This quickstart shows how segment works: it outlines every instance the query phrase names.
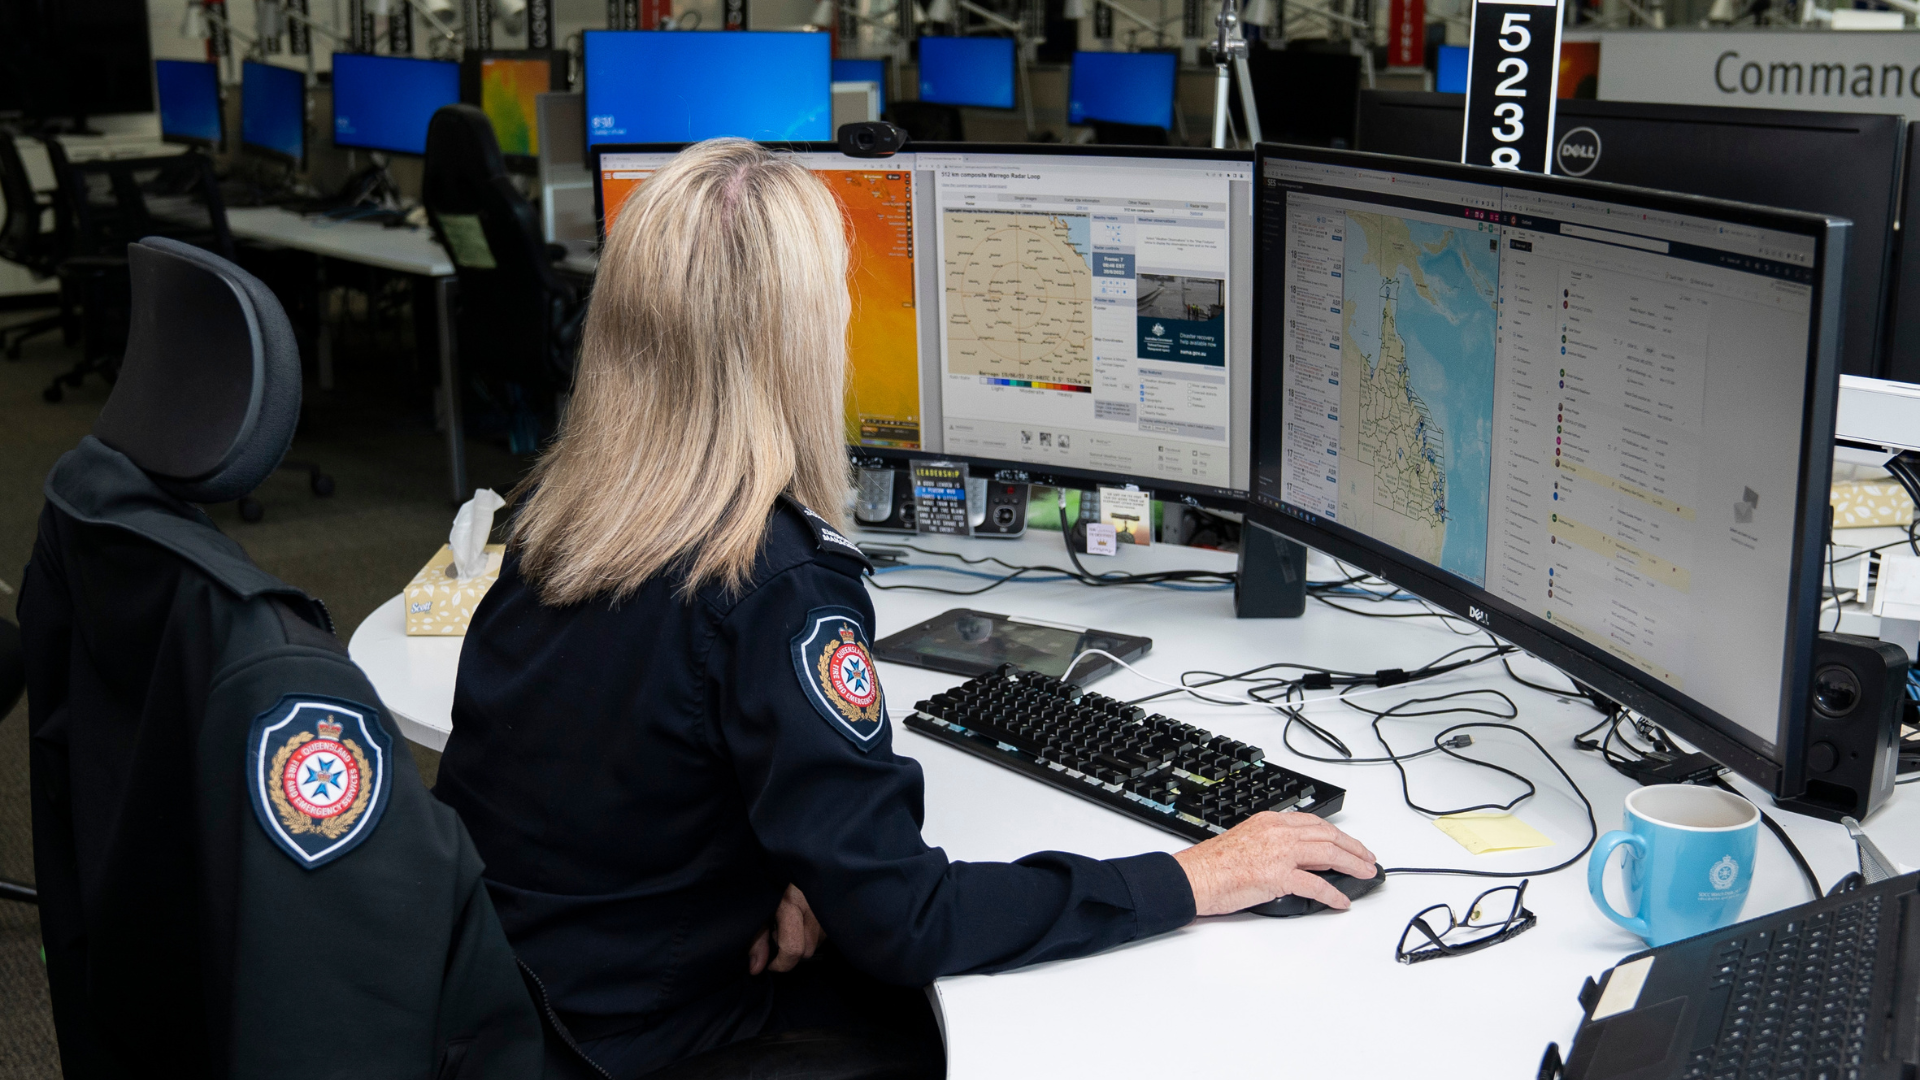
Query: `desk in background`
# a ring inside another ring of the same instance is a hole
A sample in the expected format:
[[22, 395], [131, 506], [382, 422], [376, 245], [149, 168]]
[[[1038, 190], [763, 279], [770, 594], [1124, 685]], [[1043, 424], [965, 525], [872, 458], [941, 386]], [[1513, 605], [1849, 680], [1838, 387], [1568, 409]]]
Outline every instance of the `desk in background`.
[[[1462, 906], [1495, 881], [1458, 877], [1396, 876], [1348, 912], [1287, 920], [1231, 915], [1098, 955], [999, 975], [942, 978], [935, 986], [954, 1079], [1097, 1075], [1121, 1077], [1247, 1076], [1516, 1077], [1532, 1075], [1548, 1040], [1567, 1046], [1583, 1013], [1574, 999], [1584, 980], [1644, 945], [1599, 915], [1586, 893], [1584, 861], [1531, 881], [1525, 903], [1540, 916], [1534, 931], [1481, 953], [1402, 967], [1392, 948], [1409, 916], [1432, 902]], [[1093, 589], [1070, 582], [1008, 584], [974, 599], [873, 589], [878, 634], [884, 636], [958, 605], [1153, 636], [1154, 647], [1136, 666], [1166, 681], [1191, 668], [1229, 672], [1282, 660], [1350, 669], [1412, 668], [1472, 641], [1431, 620], [1378, 621], [1312, 604], [1300, 620], [1233, 620], [1230, 592], [1186, 592], [1147, 587]], [[936, 742], [900, 726], [912, 703], [962, 681], [958, 676], [882, 663], [897, 751], [920, 760], [927, 775], [925, 837], [957, 860], [1008, 860], [1048, 848], [1111, 857], [1186, 846], [1179, 839]], [[1471, 751], [1531, 777], [1541, 790], [1518, 814], [1556, 842], [1548, 849], [1474, 857], [1405, 805], [1391, 766], [1330, 766], [1297, 758], [1283, 749], [1280, 718], [1263, 710], [1210, 705], [1188, 697], [1155, 702], [1156, 710], [1262, 747], [1280, 763], [1349, 789], [1336, 823], [1368, 844], [1386, 865], [1520, 870], [1563, 862], [1588, 838], [1585, 811], [1548, 764], [1517, 735], [1477, 731]], [[406, 638], [397, 596], [356, 629], [349, 648], [411, 740], [444, 747], [461, 639]], [[1600, 831], [1620, 827], [1622, 800], [1633, 784], [1569, 741], [1600, 717], [1581, 701], [1521, 688], [1494, 663], [1370, 696], [1372, 705], [1472, 687], [1499, 688], [1517, 703], [1520, 723], [1546, 746], [1592, 799]], [[1432, 758], [1408, 766], [1417, 797], [1431, 806], [1507, 800], [1521, 790], [1484, 770]], [[1827, 886], [1854, 867], [1853, 846], [1839, 825], [1774, 810], [1758, 791], [1736, 777], [1733, 782], [1784, 824]], [[1778, 843], [1762, 835], [1748, 917], [1809, 900], [1805, 884]], [[1890, 857], [1920, 866], [1920, 803], [1904, 788], [1866, 826]], [[1015, 542], [920, 537], [918, 545], [1023, 563], [1062, 563], [1060, 535], [1036, 531]], [[1097, 562], [1096, 569], [1232, 568], [1231, 555], [1162, 545]], [[1363, 757], [1378, 753], [1362, 714], [1333, 705], [1313, 711]], [[1399, 748], [1423, 747], [1442, 721], [1412, 719], [1388, 724]], [[1097, 683], [1100, 692], [1130, 699], [1162, 688], [1123, 671]], [[893, 572], [875, 580], [965, 587], [969, 579], [943, 573]], [[1538, 661], [1522, 660], [1515, 668], [1534, 682], [1565, 681]], [[1332, 579], [1334, 566], [1315, 553], [1309, 576]], [[1295, 730], [1295, 745], [1324, 754], [1305, 732]], [[956, 563], [915, 555], [916, 563]]]

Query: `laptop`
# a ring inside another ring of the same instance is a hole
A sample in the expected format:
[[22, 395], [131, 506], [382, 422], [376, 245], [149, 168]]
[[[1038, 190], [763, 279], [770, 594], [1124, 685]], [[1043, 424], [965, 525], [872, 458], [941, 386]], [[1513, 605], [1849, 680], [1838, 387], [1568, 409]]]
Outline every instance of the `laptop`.
[[1872, 1080], [1913, 1077], [1920, 1060], [1920, 876], [1911, 873], [1629, 956], [1582, 990], [1584, 1018], [1565, 1063], [1564, 1080], [1752, 1080], [1793, 1077], [1797, 1080]]

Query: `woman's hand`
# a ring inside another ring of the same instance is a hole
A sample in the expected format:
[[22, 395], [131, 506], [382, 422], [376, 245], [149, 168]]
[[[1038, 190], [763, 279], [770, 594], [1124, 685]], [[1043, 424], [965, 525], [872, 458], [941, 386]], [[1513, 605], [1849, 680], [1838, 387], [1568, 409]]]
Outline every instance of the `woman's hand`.
[[770, 967], [773, 972], [788, 972], [803, 960], [812, 957], [825, 933], [814, 916], [803, 893], [790, 883], [777, 906], [772, 925], [760, 932], [749, 951], [749, 975], [757, 975]]
[[1286, 894], [1314, 899], [1340, 911], [1349, 907], [1350, 900], [1312, 870], [1336, 870], [1358, 878], [1373, 877], [1376, 859], [1364, 845], [1314, 814], [1261, 812], [1222, 834], [1173, 855], [1185, 871], [1193, 891], [1197, 916], [1232, 913]]

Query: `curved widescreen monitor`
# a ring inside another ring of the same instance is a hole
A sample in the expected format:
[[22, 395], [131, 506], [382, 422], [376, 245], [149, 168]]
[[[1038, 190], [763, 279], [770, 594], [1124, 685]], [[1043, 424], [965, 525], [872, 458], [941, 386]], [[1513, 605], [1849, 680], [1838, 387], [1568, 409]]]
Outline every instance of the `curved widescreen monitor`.
[[833, 138], [831, 96], [831, 34], [795, 32], [589, 31], [584, 33], [584, 87], [588, 143], [692, 142], [727, 135], [769, 141], [825, 141]]
[[1007, 37], [945, 37], [927, 36], [918, 39], [919, 100], [933, 104], [1009, 109], [1015, 106], [1015, 40]]
[[1778, 794], [1798, 794], [1831, 465], [1842, 270], [1850, 225], [1837, 219], [1597, 183], [1365, 154], [1262, 144], [1259, 153], [1252, 521], [1378, 574], [1491, 630], [1658, 723]]
[[210, 148], [219, 147], [223, 141], [223, 123], [217, 65], [207, 62], [172, 60], [158, 60], [154, 64], [161, 134], [164, 141]]
[[379, 55], [336, 52], [332, 58], [333, 144], [345, 148], [424, 154], [429, 122], [437, 109], [460, 101], [460, 64], [455, 61], [441, 61]]
[[306, 91], [304, 74], [300, 71], [247, 60], [242, 67], [241, 139], [245, 149], [269, 155], [298, 167], [305, 162]]
[[[1237, 507], [1247, 491], [1252, 331], [1252, 155], [1239, 151], [926, 143], [886, 159], [847, 158], [829, 143], [790, 146], [841, 198], [852, 242], [847, 443], [861, 458], [937, 457], [968, 462], [976, 471], [1078, 487], [1132, 483], [1161, 495]], [[596, 207], [603, 222], [616, 220], [623, 204], [680, 146], [603, 144], [595, 149]]]
[[1069, 85], [1069, 124], [1080, 125], [1098, 121], [1165, 128], [1173, 127], [1174, 92], [1178, 55], [1171, 53], [1082, 52], [1073, 54]]

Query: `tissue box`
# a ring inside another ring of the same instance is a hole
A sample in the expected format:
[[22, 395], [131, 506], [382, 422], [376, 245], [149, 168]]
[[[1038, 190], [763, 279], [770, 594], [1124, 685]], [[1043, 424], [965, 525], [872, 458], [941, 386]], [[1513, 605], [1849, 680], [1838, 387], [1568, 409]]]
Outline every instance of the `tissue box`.
[[1915, 508], [1912, 501], [1898, 482], [1890, 480], [1840, 481], [1831, 486], [1830, 504], [1834, 512], [1835, 529], [1882, 526], [1906, 526], [1914, 519]]
[[498, 578], [504, 555], [505, 545], [486, 545], [487, 565], [481, 576], [463, 581], [451, 576], [453, 554], [449, 546], [443, 545], [404, 589], [405, 631], [408, 636], [464, 636], [473, 613], [488, 590]]

